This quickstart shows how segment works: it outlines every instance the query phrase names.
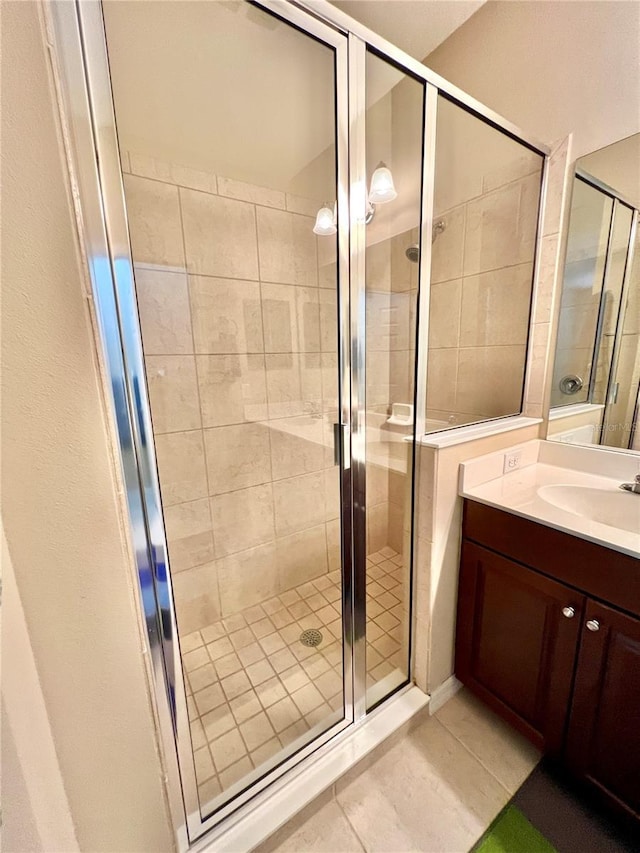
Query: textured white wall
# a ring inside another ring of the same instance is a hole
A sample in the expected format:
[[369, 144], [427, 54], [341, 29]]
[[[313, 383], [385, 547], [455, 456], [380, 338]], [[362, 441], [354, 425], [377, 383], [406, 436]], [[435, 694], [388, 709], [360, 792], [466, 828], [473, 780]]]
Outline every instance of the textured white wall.
[[[90, 321], [78, 259], [75, 230], [39, 3], [28, 1], [2, 4], [2, 155], [3, 401], [2, 414], [4, 526], [60, 771], [80, 849], [90, 851], [169, 851], [173, 847], [146, 679], [128, 549], [123, 530], [113, 458]], [[24, 730], [12, 726], [12, 744], [20, 757]], [[4, 790], [21, 780], [4, 775]], [[30, 803], [36, 812], [46, 811], [44, 801]]]

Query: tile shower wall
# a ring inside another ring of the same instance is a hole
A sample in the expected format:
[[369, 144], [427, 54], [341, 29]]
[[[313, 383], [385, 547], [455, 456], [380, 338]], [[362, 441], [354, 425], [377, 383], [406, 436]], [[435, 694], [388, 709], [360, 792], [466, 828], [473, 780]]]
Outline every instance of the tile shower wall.
[[[338, 470], [333, 464], [331, 425], [337, 408], [336, 284], [332, 271], [319, 273], [318, 241], [312, 231], [318, 202], [180, 167], [131, 153], [124, 158], [125, 187], [148, 384], [178, 622], [182, 633], [188, 633], [338, 568], [340, 563]], [[320, 256], [334, 250], [334, 242], [323, 237]]]
[[445, 229], [435, 237], [432, 250], [429, 346], [429, 380], [427, 392], [427, 417], [435, 420], [461, 424], [515, 412], [521, 392], [529, 318], [531, 284], [540, 186], [539, 163], [529, 156], [483, 176], [479, 194], [450, 209], [434, 211], [434, 221], [443, 220]]
[[393, 402], [413, 404], [413, 380], [418, 273], [418, 265], [409, 261], [405, 253], [407, 247], [418, 242], [419, 237], [417, 228], [368, 246], [366, 274], [367, 355], [366, 396], [367, 422], [367, 460], [368, 552], [376, 551], [387, 545], [399, 553], [407, 552], [403, 547], [404, 530], [410, 525], [410, 460], [408, 456], [411, 446], [402, 441], [403, 436], [411, 433], [411, 427], [394, 426], [387, 423]]

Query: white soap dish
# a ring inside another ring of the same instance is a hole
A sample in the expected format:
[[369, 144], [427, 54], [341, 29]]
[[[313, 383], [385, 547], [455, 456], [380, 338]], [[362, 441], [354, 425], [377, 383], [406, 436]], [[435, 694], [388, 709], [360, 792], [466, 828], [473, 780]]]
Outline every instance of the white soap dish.
[[391, 416], [387, 419], [387, 423], [394, 425], [410, 426], [413, 425], [414, 417], [414, 409], [412, 404], [404, 403], [393, 403], [391, 408], [392, 408]]

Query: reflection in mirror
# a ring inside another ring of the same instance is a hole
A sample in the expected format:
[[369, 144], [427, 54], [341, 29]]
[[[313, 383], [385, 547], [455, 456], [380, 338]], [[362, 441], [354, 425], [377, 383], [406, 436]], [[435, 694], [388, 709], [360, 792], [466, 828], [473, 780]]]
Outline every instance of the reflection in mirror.
[[551, 394], [548, 438], [571, 443], [604, 445], [614, 448], [640, 450], [640, 437], [636, 428], [640, 379], [640, 260], [638, 246], [638, 208], [640, 204], [640, 133], [579, 159], [574, 180]]

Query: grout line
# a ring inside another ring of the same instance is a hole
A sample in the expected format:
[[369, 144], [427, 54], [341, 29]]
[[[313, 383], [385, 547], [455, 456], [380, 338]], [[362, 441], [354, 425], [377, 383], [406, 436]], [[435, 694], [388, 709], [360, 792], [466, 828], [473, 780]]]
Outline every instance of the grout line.
[[337, 788], [337, 782], [333, 784], [334, 792], [335, 802], [342, 813], [347, 823], [351, 829], [363, 852], [363, 853], [367, 853], [367, 849], [362, 839], [351, 821], [338, 797]]

